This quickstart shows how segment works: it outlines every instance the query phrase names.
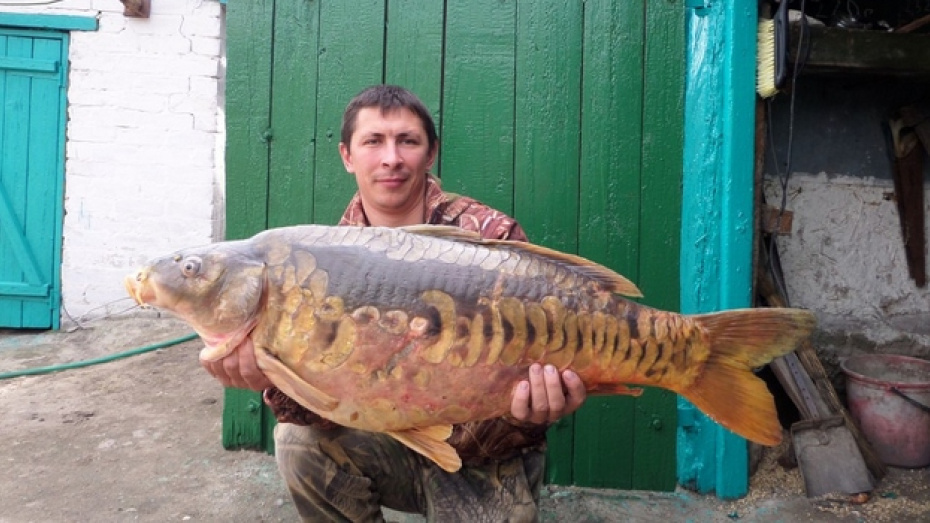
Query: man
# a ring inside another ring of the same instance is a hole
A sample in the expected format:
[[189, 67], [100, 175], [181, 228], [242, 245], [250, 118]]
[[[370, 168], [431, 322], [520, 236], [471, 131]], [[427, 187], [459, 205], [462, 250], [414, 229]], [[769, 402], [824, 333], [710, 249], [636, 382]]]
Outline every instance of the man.
[[[276, 389], [255, 365], [250, 339], [224, 360], [203, 363], [207, 370], [226, 386], [262, 390], [279, 422], [274, 431], [278, 466], [304, 521], [382, 521], [381, 506], [425, 515], [432, 521], [535, 521], [544, 466], [545, 430], [550, 424], [578, 409], [585, 399], [585, 386], [573, 371], [558, 372], [553, 366], [532, 365], [528, 376], [514, 391], [510, 417], [457, 425], [449, 441], [463, 459], [464, 467], [453, 475], [388, 436], [342, 427], [308, 411]], [[427, 223], [460, 226], [488, 238], [527, 241], [524, 232], [515, 220], [470, 198], [444, 193], [430, 172], [439, 148], [434, 122], [425, 106], [414, 94], [397, 86], [377, 85], [364, 90], [350, 102], [344, 114], [339, 149], [346, 170], [355, 177], [358, 188], [339, 225], [384, 226], [394, 227]]]

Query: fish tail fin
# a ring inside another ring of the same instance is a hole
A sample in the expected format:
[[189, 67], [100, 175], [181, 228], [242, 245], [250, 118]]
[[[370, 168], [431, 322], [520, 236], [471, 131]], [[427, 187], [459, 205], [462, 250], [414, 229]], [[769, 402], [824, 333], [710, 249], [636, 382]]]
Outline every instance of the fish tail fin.
[[810, 311], [785, 308], [754, 308], [728, 311], [691, 317], [704, 328], [711, 353], [700, 376], [686, 389], [679, 392], [710, 417], [728, 429], [748, 439], [761, 444], [773, 446], [781, 442], [782, 432], [777, 416], [773, 398], [764, 381], [753, 374], [754, 369], [794, 350], [798, 344], [810, 334], [816, 323], [816, 318]]

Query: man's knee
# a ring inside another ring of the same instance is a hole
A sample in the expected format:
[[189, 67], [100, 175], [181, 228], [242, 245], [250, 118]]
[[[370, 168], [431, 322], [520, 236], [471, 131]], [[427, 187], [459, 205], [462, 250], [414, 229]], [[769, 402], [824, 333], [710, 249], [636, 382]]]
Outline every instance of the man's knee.
[[298, 481], [310, 471], [306, 470], [311, 461], [318, 460], [322, 458], [318, 451], [314, 452], [317, 447], [317, 432], [308, 426], [302, 426], [285, 423], [279, 423], [274, 427], [275, 456], [279, 470], [290, 487], [292, 481]]
[[363, 475], [341, 447], [343, 434], [343, 429], [322, 430], [311, 427], [282, 423], [275, 427], [276, 458], [280, 474], [284, 480], [299, 513], [305, 520], [362, 521], [380, 520], [380, 506], [377, 501], [377, 493], [373, 491], [371, 479]]

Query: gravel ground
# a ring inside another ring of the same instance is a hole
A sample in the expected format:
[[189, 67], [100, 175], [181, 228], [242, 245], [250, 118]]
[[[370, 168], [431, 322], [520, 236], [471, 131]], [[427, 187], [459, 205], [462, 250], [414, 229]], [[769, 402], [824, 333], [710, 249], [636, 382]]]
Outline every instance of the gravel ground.
[[[225, 451], [220, 443], [223, 390], [197, 363], [198, 341], [190, 341], [128, 358], [62, 372], [0, 380], [0, 430], [5, 444], [0, 449], [0, 522], [169, 521], [275, 522], [296, 521], [296, 514], [276, 470], [272, 456], [256, 451]], [[930, 521], [930, 468], [915, 470], [893, 469], [866, 503], [855, 503], [845, 495], [806, 499], [798, 469], [785, 470], [776, 461], [781, 449], [768, 450], [745, 498], [730, 503], [685, 491], [667, 493], [547, 487], [542, 494], [543, 521], [658, 521], [729, 522], [824, 521], [861, 522]], [[179, 337], [190, 332], [183, 324], [150, 311], [131, 317], [99, 320], [71, 332], [0, 331], [0, 372], [85, 360]], [[414, 517], [388, 512], [388, 521], [422, 521]]]

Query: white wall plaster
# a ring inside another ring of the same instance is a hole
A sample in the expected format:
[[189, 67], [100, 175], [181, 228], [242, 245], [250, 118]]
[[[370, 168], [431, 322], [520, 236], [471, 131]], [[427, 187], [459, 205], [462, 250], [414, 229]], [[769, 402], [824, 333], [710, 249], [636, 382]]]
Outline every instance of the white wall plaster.
[[[792, 235], [779, 237], [778, 247], [792, 305], [809, 308], [817, 313], [821, 329], [828, 332], [861, 335], [881, 351], [881, 346], [906, 339], [913, 344], [930, 347], [930, 288], [919, 289], [909, 276], [892, 181], [871, 178], [795, 173], [788, 182], [787, 209], [794, 213]], [[764, 187], [769, 204], [779, 204], [781, 192], [777, 180], [767, 179]], [[925, 195], [925, 215], [930, 215], [930, 195]]]

